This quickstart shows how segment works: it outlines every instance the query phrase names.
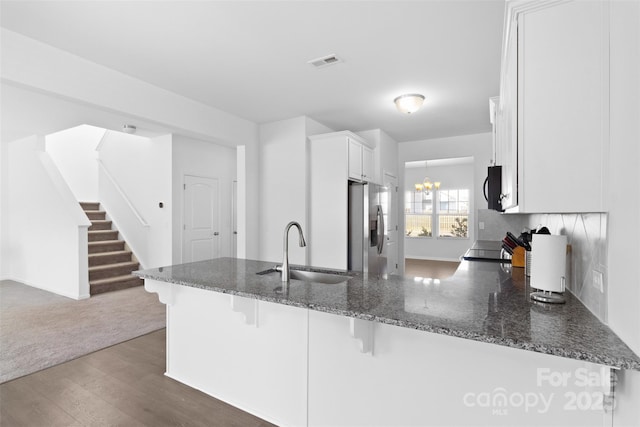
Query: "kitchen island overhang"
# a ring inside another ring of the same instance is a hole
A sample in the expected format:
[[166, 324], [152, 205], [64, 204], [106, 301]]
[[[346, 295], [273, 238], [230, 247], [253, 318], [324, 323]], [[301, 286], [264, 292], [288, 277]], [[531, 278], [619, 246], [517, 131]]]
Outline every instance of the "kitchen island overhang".
[[613, 409], [613, 385], [616, 369], [636, 369], [640, 364], [636, 355], [578, 301], [570, 296], [566, 304], [555, 310], [529, 302], [526, 283], [494, 264], [463, 262], [454, 276], [438, 283], [427, 278], [391, 278], [383, 281], [352, 272], [342, 272], [352, 278], [334, 285], [291, 280], [286, 294], [282, 294], [279, 274], [258, 275], [260, 271], [273, 267], [273, 263], [229, 258], [220, 259], [140, 271], [148, 291], [157, 292], [167, 307], [167, 376], [279, 425], [395, 425], [526, 424], [601, 425]]
[[[138, 271], [133, 273], [142, 278], [329, 313], [364, 320], [478, 341], [600, 364], [620, 369], [640, 370], [640, 358], [609, 328], [601, 322], [575, 297], [567, 291], [567, 303], [559, 306], [536, 303], [529, 299], [530, 288], [524, 274], [514, 276], [500, 264], [463, 262], [452, 277], [438, 281], [422, 278], [393, 276], [386, 279], [366, 276], [359, 272], [340, 272], [351, 277], [341, 284], [326, 284], [291, 280], [287, 294], [280, 293], [281, 282], [278, 274], [262, 275], [256, 274], [273, 267], [274, 263], [232, 258], [220, 258], [211, 260]], [[334, 270], [311, 267], [293, 266], [303, 270], [329, 272]]]

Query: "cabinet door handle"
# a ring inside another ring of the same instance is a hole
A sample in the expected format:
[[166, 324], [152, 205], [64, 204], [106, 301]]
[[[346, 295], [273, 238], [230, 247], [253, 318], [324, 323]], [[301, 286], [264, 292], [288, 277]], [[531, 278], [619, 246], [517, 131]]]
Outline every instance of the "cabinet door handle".
[[213, 233], [214, 236], [218, 236], [220, 233], [216, 231], [216, 232]]

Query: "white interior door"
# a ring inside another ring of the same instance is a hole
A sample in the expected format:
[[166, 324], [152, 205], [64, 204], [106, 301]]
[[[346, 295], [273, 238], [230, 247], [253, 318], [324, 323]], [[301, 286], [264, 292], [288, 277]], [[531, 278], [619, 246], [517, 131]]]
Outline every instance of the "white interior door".
[[387, 261], [387, 274], [398, 274], [398, 184], [398, 178], [385, 172], [383, 180], [383, 186], [387, 188], [387, 204], [385, 212], [386, 235], [387, 237], [386, 245]]
[[219, 257], [220, 236], [219, 229], [219, 192], [217, 179], [184, 175], [184, 213], [182, 262], [192, 262], [215, 258]]

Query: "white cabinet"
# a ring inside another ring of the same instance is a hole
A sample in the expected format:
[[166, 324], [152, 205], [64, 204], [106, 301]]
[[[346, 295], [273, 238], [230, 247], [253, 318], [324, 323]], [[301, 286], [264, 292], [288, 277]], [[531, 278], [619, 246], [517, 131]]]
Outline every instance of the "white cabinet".
[[492, 126], [492, 156], [490, 164], [491, 166], [496, 165], [497, 157], [497, 121], [497, 113], [499, 101], [499, 96], [489, 98], [489, 102], [490, 122]]
[[348, 177], [354, 180], [368, 182], [375, 181], [374, 160], [373, 150], [357, 140], [348, 137], [348, 162], [349, 166], [348, 173]]
[[361, 180], [363, 175], [362, 160], [362, 145], [354, 140], [347, 139], [348, 149], [348, 177], [357, 180]]
[[500, 96], [496, 116], [496, 164], [502, 166], [502, 179], [501, 202], [503, 209], [512, 209], [518, 205], [517, 174], [518, 170], [517, 135], [517, 91], [518, 84], [517, 65], [517, 35], [517, 25], [513, 24], [505, 31], [508, 31], [503, 57]]
[[[596, 426], [611, 425], [611, 414], [606, 414], [602, 408], [602, 389], [596, 385], [583, 385], [581, 379], [603, 379], [599, 365], [537, 353], [377, 323], [370, 323], [372, 352], [362, 352], [362, 342], [353, 336], [352, 318], [309, 310], [308, 409], [308, 426], [420, 426], [451, 425], [549, 425]], [[557, 381], [558, 376], [566, 380], [561, 383]]]
[[307, 353], [307, 310], [263, 301], [161, 282], [155, 282], [158, 286], [170, 288], [167, 312], [167, 376], [279, 425], [306, 425]]
[[543, 3], [532, 1], [508, 2], [507, 14], [509, 18], [503, 51], [500, 100], [497, 116], [497, 163], [503, 166], [503, 207], [515, 212], [605, 212], [604, 192], [605, 184], [604, 166], [607, 158], [608, 147], [608, 2], [575, 1]]
[[[603, 390], [610, 390], [602, 379], [609, 378], [607, 368], [590, 363], [363, 320], [147, 279], [144, 287], [150, 292], [158, 292], [161, 301], [167, 305], [167, 376], [278, 425], [297, 426], [502, 425], [541, 425], [610, 426], [613, 418], [602, 410]], [[393, 302], [408, 310], [429, 311], [420, 296], [407, 292], [404, 301]], [[549, 324], [548, 313], [531, 310], [532, 323]], [[356, 291], [345, 286], [337, 289], [336, 301], [346, 297], [346, 293]]]
[[377, 179], [374, 167], [374, 153], [372, 149], [366, 146], [362, 146], [362, 159], [363, 181], [371, 182], [375, 182]]

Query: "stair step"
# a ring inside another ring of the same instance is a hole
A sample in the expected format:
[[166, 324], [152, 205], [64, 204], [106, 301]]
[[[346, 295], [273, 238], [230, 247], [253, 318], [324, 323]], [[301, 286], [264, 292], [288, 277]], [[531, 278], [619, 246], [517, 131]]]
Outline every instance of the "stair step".
[[118, 230], [90, 230], [88, 233], [88, 242], [103, 241], [112, 241], [118, 239]]
[[106, 212], [100, 209], [100, 202], [79, 202], [91, 224], [88, 231], [88, 270], [90, 290], [91, 295], [120, 290], [143, 285], [144, 281], [130, 273], [140, 268], [139, 263], [135, 261], [132, 252], [125, 249], [126, 242], [118, 239], [118, 230], [114, 229], [112, 221], [106, 219]]
[[90, 220], [105, 220], [106, 211], [92, 210], [86, 210], [85, 213], [89, 219]]
[[98, 202], [79, 202], [83, 210], [87, 211], [88, 210], [99, 210], [100, 203]]
[[114, 240], [110, 241], [104, 241], [88, 242], [88, 253], [91, 254], [107, 252], [122, 251], [124, 250], [124, 246], [125, 242], [121, 240]]
[[96, 280], [90, 282], [90, 294], [93, 295], [111, 291], [115, 291], [143, 285], [144, 281], [138, 277], [129, 274], [127, 275], [117, 276], [105, 279]]
[[106, 220], [93, 220], [91, 221], [92, 225], [91, 225], [88, 230], [90, 231], [101, 230], [111, 230], [112, 228], [112, 221]]
[[90, 267], [101, 265], [111, 264], [131, 261], [132, 257], [132, 251], [123, 251], [103, 252], [99, 253], [89, 254], [88, 258], [89, 266]]
[[95, 266], [89, 268], [89, 282], [96, 280], [125, 275], [129, 274], [139, 268], [139, 263], [132, 261], [128, 261], [130, 262], [125, 262]]

